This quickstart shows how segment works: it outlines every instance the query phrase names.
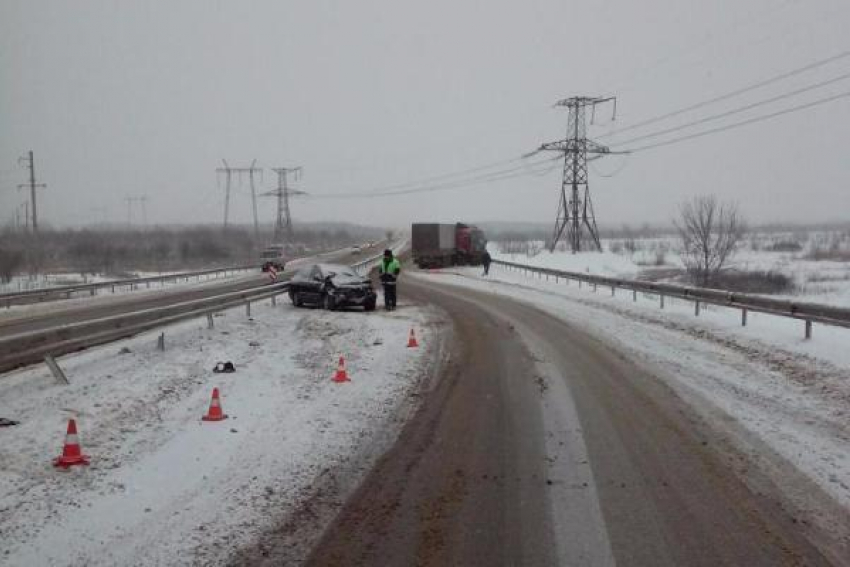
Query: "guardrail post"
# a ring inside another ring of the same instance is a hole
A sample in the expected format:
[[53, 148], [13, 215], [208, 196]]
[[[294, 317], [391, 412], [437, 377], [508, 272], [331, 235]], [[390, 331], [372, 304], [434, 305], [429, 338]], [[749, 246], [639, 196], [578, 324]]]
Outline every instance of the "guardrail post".
[[111, 292], [114, 293], [115, 293], [115, 285], [112, 285], [111, 288]]
[[582, 287], [582, 281], [580, 278], [578, 281], [578, 285], [581, 290]]
[[805, 339], [809, 341], [812, 337], [812, 321], [810, 320], [806, 320], [805, 323]]
[[741, 325], [746, 327], [747, 323], [747, 318], [748, 310], [744, 307], [741, 312]]
[[207, 325], [208, 329], [213, 329], [214, 327], [214, 318], [212, 313], [208, 313], [207, 316]]
[[251, 303], [252, 302], [248, 301], [246, 303], [246, 316], [250, 318], [251, 316]]
[[637, 300], [637, 291], [635, 290], [633, 290], [633, 302], [636, 302]]
[[555, 275], [555, 283], [558, 284], [559, 282], [559, 276], [557, 275]]
[[596, 293], [597, 291], [597, 284], [595, 283], [593, 283], [593, 292]]
[[615, 296], [615, 286], [611, 286], [611, 295], [612, 297]]
[[146, 284], [146, 288], [149, 289], [150, 289], [150, 281], [147, 281]]
[[165, 351], [165, 336], [164, 332], [158, 336], [157, 343], [157, 349], [161, 351]]
[[700, 303], [697, 299], [697, 301], [695, 301], [695, 307], [694, 312], [695, 316], [699, 316], [700, 312]]
[[276, 306], [276, 297], [277, 296], [273, 295], [271, 297], [271, 304], [272, 306]]
[[52, 355], [49, 354], [45, 356], [44, 360], [57, 382], [61, 382], [67, 385], [71, 385], [67, 377]]
[[660, 302], [660, 308], [663, 309], [664, 309], [664, 296], [663, 294], [659, 294]]
[[90, 291], [90, 295], [93, 296], [97, 295], [96, 294], [96, 288], [92, 288]]

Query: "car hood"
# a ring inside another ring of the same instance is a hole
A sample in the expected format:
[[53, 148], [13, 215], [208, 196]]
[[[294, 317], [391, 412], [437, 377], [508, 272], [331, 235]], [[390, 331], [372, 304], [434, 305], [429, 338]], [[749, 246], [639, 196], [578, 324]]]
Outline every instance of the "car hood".
[[370, 280], [359, 276], [336, 275], [331, 278], [331, 280], [336, 287], [357, 287], [370, 284]]

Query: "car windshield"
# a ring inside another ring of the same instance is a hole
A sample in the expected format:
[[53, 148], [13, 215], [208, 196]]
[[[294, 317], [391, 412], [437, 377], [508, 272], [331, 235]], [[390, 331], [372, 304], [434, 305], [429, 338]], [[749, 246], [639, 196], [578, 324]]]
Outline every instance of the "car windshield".
[[327, 264], [323, 264], [319, 266], [321, 271], [326, 276], [330, 275], [336, 277], [362, 279], [350, 267], [342, 265]]

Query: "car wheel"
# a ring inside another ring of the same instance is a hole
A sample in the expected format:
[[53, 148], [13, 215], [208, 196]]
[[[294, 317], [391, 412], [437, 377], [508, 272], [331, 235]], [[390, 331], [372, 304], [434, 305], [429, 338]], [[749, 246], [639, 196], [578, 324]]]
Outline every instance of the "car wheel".
[[300, 292], [294, 292], [291, 297], [292, 297], [292, 301], [295, 306], [299, 307], [303, 306], [303, 300], [301, 296]]
[[376, 302], [374, 301], [369, 301], [364, 304], [364, 307], [365, 311], [370, 312], [375, 310], [376, 306]]
[[325, 294], [323, 300], [323, 308], [329, 311], [333, 311], [337, 308], [335, 299], [329, 294]]

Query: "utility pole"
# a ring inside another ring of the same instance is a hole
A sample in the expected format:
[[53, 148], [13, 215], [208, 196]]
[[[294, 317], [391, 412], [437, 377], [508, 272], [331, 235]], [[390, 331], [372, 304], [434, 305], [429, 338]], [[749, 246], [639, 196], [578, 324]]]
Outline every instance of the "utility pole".
[[259, 240], [259, 228], [255, 181], [255, 174], [259, 174], [262, 181], [262, 168], [255, 167], [256, 159], [252, 161], [250, 167], [233, 168], [228, 165], [225, 159], [221, 159], [225, 167], [216, 169], [217, 175], [225, 174], [226, 189], [224, 217], [223, 229], [227, 229], [229, 214], [229, 207], [232, 177], [235, 172], [240, 182], [243, 174], [248, 174], [251, 191], [255, 236], [255, 240]]
[[19, 184], [18, 189], [29, 187], [30, 191], [30, 200], [32, 212], [32, 225], [34, 234], [38, 234], [37, 200], [36, 195], [36, 189], [41, 188], [46, 188], [46, 184], [42, 184], [36, 183], [35, 167], [34, 162], [34, 153], [31, 149], [26, 156], [19, 158], [19, 163], [26, 163], [29, 173], [29, 182], [26, 184]]
[[278, 176], [278, 189], [262, 194], [266, 196], [272, 195], [277, 197], [277, 214], [274, 233], [274, 242], [281, 242], [285, 236], [290, 242], [293, 236], [293, 231], [289, 201], [290, 196], [307, 194], [303, 191], [290, 189], [288, 185], [288, 178], [289, 174], [293, 174], [293, 179], [297, 181], [302, 174], [302, 170], [301, 166], [293, 168], [271, 168]]
[[230, 195], [232, 175], [232, 171], [225, 159], [221, 159], [225, 167], [216, 169], [217, 174], [225, 173], [226, 187], [224, 210], [224, 214], [223, 231], [227, 230], [229, 210]]
[[143, 212], [143, 219], [146, 223], [146, 213], [144, 210], [144, 203], [147, 199], [146, 195], [141, 197], [138, 196], [128, 196], [124, 198], [127, 203], [127, 224], [130, 228], [133, 224], [133, 210], [135, 209], [134, 205], [139, 202], [142, 206]]
[[147, 230], [148, 220], [147, 215], [146, 204], [148, 200], [148, 195], [144, 195], [138, 198], [141, 204], [142, 212], [143, 226], [145, 230]]
[[132, 224], [132, 204], [135, 198], [131, 197], [124, 197], [127, 204], [127, 223], [128, 229]]
[[593, 121], [596, 105], [613, 101], [613, 120], [616, 116], [616, 97], [591, 97], [579, 96], [558, 101], [555, 106], [565, 107], [569, 110], [568, 119], [567, 134], [565, 139], [541, 145], [538, 151], [556, 151], [564, 154], [564, 164], [560, 200], [554, 231], [549, 250], [554, 251], [557, 243], [564, 235], [566, 231], [572, 253], [578, 253], [582, 248], [583, 233], [585, 229], [597, 250], [602, 251], [588, 184], [587, 154], [594, 155], [593, 159], [612, 153], [609, 148], [588, 139], [586, 135], [586, 110], [590, 106]]

